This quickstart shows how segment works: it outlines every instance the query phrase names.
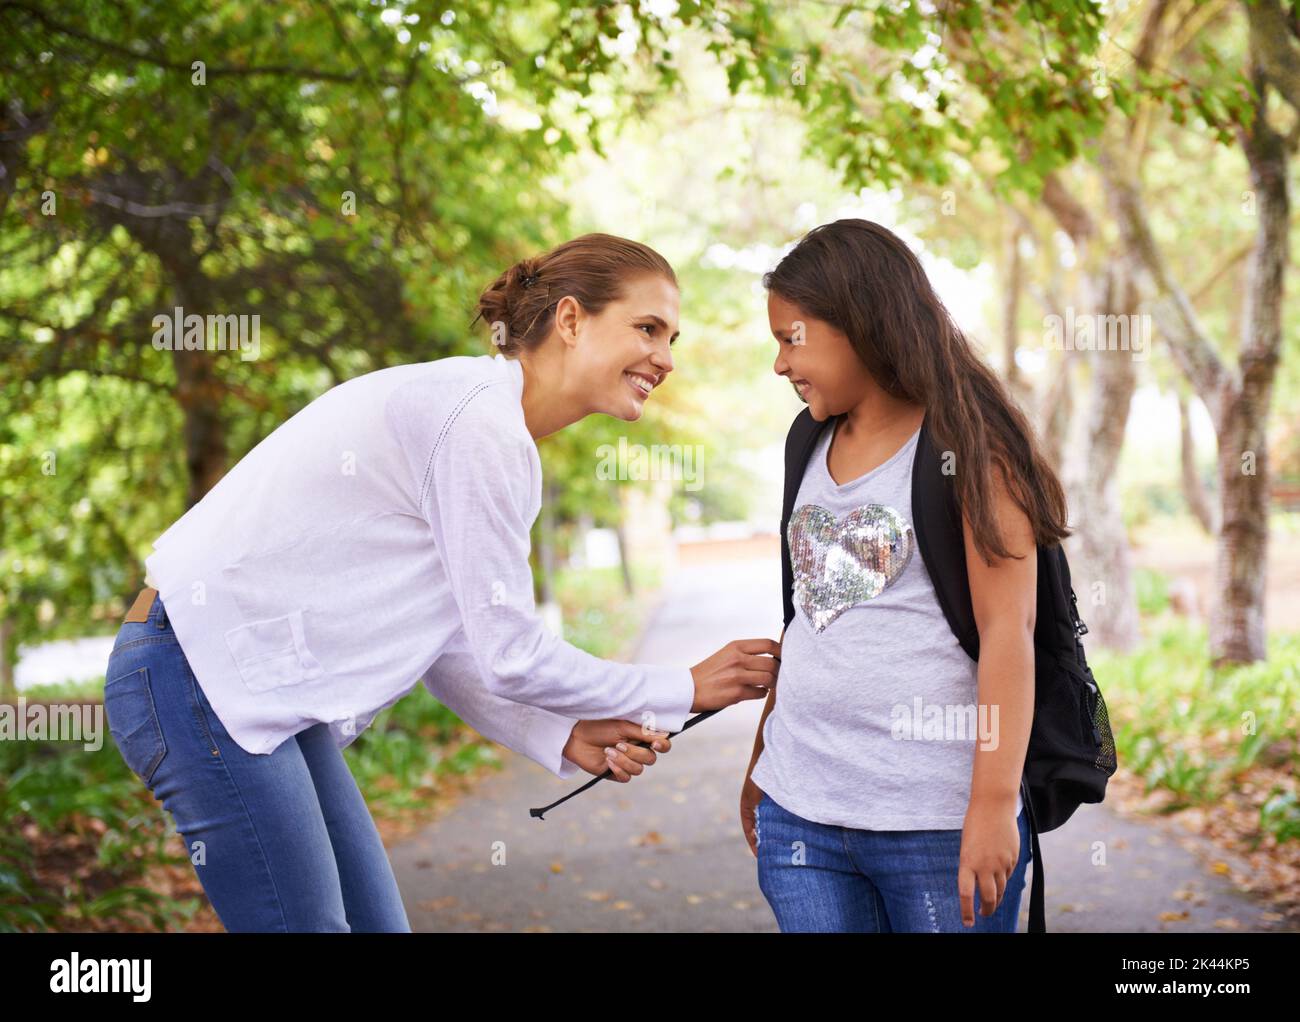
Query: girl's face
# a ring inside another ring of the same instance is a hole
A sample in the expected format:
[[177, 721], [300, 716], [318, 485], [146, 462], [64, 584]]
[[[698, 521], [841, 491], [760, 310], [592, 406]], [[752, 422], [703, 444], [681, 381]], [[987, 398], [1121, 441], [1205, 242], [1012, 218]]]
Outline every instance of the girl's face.
[[639, 419], [648, 395], [673, 369], [670, 345], [678, 337], [679, 293], [674, 283], [660, 276], [648, 273], [625, 284], [623, 297], [608, 304], [600, 314], [591, 315], [569, 296], [556, 309], [556, 326], [571, 348], [566, 373], [572, 369], [579, 391], [588, 398], [588, 411], [607, 414], [630, 422]]
[[768, 292], [768, 313], [771, 332], [778, 342], [778, 352], [773, 372], [788, 379], [808, 406], [813, 417], [819, 421], [847, 412], [861, 401], [871, 386], [870, 376], [845, 334], [824, 321], [810, 317], [798, 306], [772, 292]]

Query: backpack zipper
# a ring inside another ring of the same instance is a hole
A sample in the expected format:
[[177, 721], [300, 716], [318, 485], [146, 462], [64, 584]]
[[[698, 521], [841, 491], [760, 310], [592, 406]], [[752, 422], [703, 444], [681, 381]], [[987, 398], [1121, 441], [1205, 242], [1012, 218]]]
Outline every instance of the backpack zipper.
[[1071, 587], [1071, 606], [1070, 611], [1074, 626], [1076, 636], [1081, 636], [1088, 633], [1088, 628], [1079, 615], [1077, 607], [1077, 596]]

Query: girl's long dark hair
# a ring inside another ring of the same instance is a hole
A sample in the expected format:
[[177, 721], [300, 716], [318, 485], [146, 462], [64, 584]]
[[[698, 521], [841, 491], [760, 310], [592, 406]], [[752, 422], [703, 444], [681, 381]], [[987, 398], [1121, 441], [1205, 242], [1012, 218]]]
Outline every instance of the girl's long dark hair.
[[957, 500], [972, 529], [977, 549], [985, 561], [1010, 556], [994, 518], [991, 495], [992, 469], [997, 466], [1013, 499], [1029, 518], [1038, 546], [1053, 545], [1070, 534], [1064, 490], [1040, 448], [1032, 427], [991, 368], [980, 358], [933, 289], [918, 259], [904, 241], [881, 225], [861, 219], [843, 219], [812, 229], [763, 279], [763, 287], [844, 333], [876, 383], [896, 398], [923, 404], [930, 434], [939, 450], [955, 453]]

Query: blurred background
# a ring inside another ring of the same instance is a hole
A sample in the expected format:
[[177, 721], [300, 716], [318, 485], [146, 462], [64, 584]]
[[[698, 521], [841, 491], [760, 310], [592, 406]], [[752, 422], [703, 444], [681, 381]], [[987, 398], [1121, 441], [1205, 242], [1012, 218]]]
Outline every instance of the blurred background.
[[[1094, 671], [1108, 703], [1121, 764], [1104, 805], [1082, 808], [1048, 856], [1107, 843], [1113, 858], [1054, 870], [1049, 929], [1295, 929], [1300, 875], [1297, 726], [1300, 685], [1300, 309], [1290, 297], [1293, 159], [1300, 136], [1300, 17], [1282, 0], [1050, 0], [1021, 4], [705, 0], [608, 2], [149, 2], [142, 0], [4, 0], [0, 15], [0, 704], [94, 705], [103, 694], [103, 666], [153, 540], [267, 433], [335, 383], [386, 366], [491, 350], [469, 323], [476, 294], [510, 263], [589, 230], [648, 242], [675, 266], [683, 292], [674, 374], [635, 424], [596, 416], [541, 441], [546, 491], [532, 542], [538, 602], [555, 631], [596, 655], [691, 664], [733, 638], [780, 635], [779, 531], [783, 437], [802, 403], [775, 374], [761, 277], [808, 228], [846, 216], [880, 221], [914, 246], [941, 296], [1029, 414], [1068, 488], [1074, 536], [1067, 545]], [[540, 825], [525, 813], [567, 790], [544, 770], [477, 737], [418, 685], [346, 751], [386, 838], [417, 929], [773, 929], [735, 811], [759, 709], [739, 706], [680, 739], [661, 764], [623, 788], [602, 784]], [[105, 730], [102, 749], [65, 741], [0, 741], [0, 930], [220, 929], [165, 814], [123, 765]], [[158, 350], [154, 320], [173, 311], [256, 319], [258, 354]], [[517, 868], [493, 872], [483, 850], [510, 818]], [[610, 450], [631, 451], [620, 479], [601, 469]]]

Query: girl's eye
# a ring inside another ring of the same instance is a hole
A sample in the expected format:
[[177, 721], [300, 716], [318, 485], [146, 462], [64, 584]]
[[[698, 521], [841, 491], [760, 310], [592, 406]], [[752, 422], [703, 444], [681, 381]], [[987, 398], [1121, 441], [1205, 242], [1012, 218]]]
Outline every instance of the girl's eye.
[[656, 328], [654, 324], [641, 324], [639, 328], [648, 330], [652, 335]]

